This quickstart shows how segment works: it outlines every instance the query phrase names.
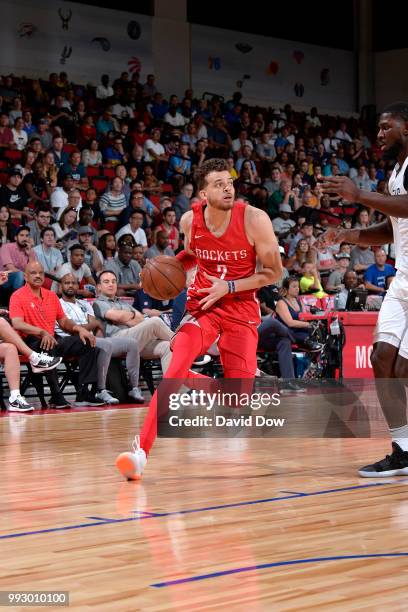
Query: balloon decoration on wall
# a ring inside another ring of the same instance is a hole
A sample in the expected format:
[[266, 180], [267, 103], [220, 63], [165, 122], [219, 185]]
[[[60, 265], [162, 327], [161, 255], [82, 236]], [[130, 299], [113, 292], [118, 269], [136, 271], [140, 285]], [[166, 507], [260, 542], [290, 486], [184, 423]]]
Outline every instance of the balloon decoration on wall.
[[266, 71], [268, 75], [276, 75], [279, 70], [279, 65], [277, 61], [271, 61]]
[[244, 54], [249, 53], [253, 48], [250, 44], [242, 42], [239, 42], [235, 44], [235, 48], [240, 52]]
[[141, 70], [142, 66], [140, 61], [139, 58], [135, 57], [131, 57], [128, 61], [128, 68], [129, 72], [133, 73], [137, 72], [138, 74]]
[[20, 23], [17, 32], [19, 36], [20, 37], [24, 37], [31, 38], [36, 31], [37, 31], [37, 27], [34, 24], [26, 22], [22, 22], [24, 23]]
[[329, 68], [323, 68], [320, 73], [320, 77], [321, 85], [324, 86], [328, 85], [328, 84], [330, 80], [330, 73]]
[[296, 63], [300, 65], [303, 62], [304, 58], [304, 53], [300, 50], [295, 50], [293, 53], [293, 57], [296, 62]]
[[111, 49], [111, 45], [110, 41], [106, 38], [102, 37], [97, 37], [92, 39], [91, 43], [99, 43], [101, 48], [103, 51], [107, 52]]
[[58, 14], [61, 20], [62, 24], [62, 29], [64, 30], [68, 30], [69, 28], [69, 23], [71, 19], [73, 14], [71, 9], [68, 9], [66, 13], [60, 8], [58, 10]]
[[211, 71], [213, 69], [217, 71], [221, 69], [221, 61], [220, 57], [213, 57], [209, 56], [208, 59], [208, 67]]
[[296, 96], [299, 97], [303, 97], [304, 93], [304, 85], [301, 83], [297, 82], [296, 84], [295, 82], [294, 91]]
[[141, 34], [141, 28], [140, 24], [136, 21], [130, 21], [127, 26], [127, 32], [129, 37], [133, 40], [137, 40], [140, 38]]
[[70, 46], [64, 46], [62, 51], [61, 54], [60, 60], [60, 64], [64, 65], [65, 64], [67, 59], [69, 59], [72, 53], [72, 47]]

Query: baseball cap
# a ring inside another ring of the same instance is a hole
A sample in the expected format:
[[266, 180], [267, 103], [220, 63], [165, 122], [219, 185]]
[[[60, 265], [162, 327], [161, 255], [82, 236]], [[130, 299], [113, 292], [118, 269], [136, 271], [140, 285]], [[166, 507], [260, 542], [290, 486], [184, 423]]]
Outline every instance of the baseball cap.
[[335, 257], [337, 260], [344, 259], [351, 259], [351, 257], [349, 253], [341, 252], [342, 253], [338, 253]]
[[292, 209], [290, 205], [286, 204], [281, 204], [279, 207], [279, 212], [283, 212], [292, 213]]
[[20, 176], [20, 178], [23, 178], [23, 174], [21, 170], [18, 168], [14, 168], [9, 171], [9, 177], [14, 176]]
[[78, 231], [78, 235], [91, 234], [93, 234], [92, 230], [90, 227], [86, 226], [81, 226]]

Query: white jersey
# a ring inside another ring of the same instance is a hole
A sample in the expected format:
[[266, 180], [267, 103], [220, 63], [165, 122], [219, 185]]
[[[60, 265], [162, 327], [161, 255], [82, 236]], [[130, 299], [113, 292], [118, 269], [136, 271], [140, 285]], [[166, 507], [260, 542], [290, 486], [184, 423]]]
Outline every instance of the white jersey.
[[[408, 276], [408, 218], [391, 217], [390, 218], [393, 229], [395, 252], [396, 261], [395, 262], [395, 266], [398, 272]], [[388, 190], [391, 195], [403, 195], [408, 193], [404, 186], [404, 177], [408, 164], [408, 156], [400, 169], [398, 162], [394, 168], [388, 183]]]

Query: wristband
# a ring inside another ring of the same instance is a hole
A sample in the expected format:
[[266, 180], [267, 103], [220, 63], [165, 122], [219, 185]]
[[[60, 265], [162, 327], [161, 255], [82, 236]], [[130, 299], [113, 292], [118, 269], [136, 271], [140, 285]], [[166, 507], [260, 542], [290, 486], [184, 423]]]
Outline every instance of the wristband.
[[235, 293], [236, 289], [235, 286], [235, 282], [233, 281], [227, 281], [228, 289], [228, 293]]

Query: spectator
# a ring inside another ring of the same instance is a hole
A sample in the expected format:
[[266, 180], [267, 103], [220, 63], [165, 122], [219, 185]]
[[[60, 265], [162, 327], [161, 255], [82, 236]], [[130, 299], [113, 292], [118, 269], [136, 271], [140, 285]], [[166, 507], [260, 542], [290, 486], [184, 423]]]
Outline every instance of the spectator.
[[112, 113], [110, 108], [108, 108], [103, 111], [103, 115], [98, 118], [96, 125], [97, 139], [101, 139], [107, 137], [108, 134], [115, 131], [115, 124], [112, 119]]
[[91, 228], [86, 225], [79, 227], [78, 234], [78, 239], [79, 243], [84, 249], [84, 263], [91, 269], [92, 275], [97, 275], [103, 268], [103, 255], [92, 242], [93, 237], [93, 233]]
[[357, 176], [353, 177], [352, 179], [359, 189], [366, 191], [371, 191], [372, 189], [372, 184], [370, 179], [367, 173], [366, 169], [364, 165], [361, 165], [358, 169], [358, 171]]
[[387, 278], [395, 276], [396, 272], [395, 268], [389, 264], [386, 263], [387, 256], [383, 248], [378, 248], [375, 253], [375, 263], [370, 266], [365, 270], [364, 277], [364, 283], [367, 290], [371, 293], [382, 295], [385, 295], [387, 288]]
[[[70, 261], [63, 264], [59, 270], [58, 278], [61, 279], [64, 275], [69, 273], [74, 275], [79, 284], [78, 295], [87, 298], [95, 297], [95, 280], [93, 279], [91, 271], [88, 265], [84, 263], [85, 255], [85, 249], [80, 243], [74, 243], [69, 249], [70, 257]], [[56, 292], [58, 288], [58, 283], [54, 283], [52, 289]]]
[[170, 156], [167, 173], [167, 179], [174, 184], [179, 193], [182, 187], [186, 182], [191, 173], [191, 167], [192, 165], [191, 160], [188, 154], [188, 145], [182, 142], [179, 149], [179, 153]]
[[113, 145], [106, 148], [104, 152], [104, 161], [108, 166], [113, 167], [119, 164], [125, 164], [128, 160], [128, 156], [124, 149], [123, 144], [122, 138], [120, 136], [116, 136], [114, 140]]
[[48, 202], [53, 190], [46, 177], [43, 163], [37, 159], [33, 165], [33, 172], [25, 176], [23, 180], [23, 186], [28, 196], [29, 200], [36, 205]]
[[161, 187], [162, 183], [157, 178], [154, 174], [154, 168], [149, 164], [145, 164], [144, 168], [142, 185], [143, 191], [153, 195], [159, 195], [161, 191]]
[[363, 272], [370, 266], [375, 263], [375, 258], [373, 253], [368, 246], [356, 245], [351, 251], [351, 255], [350, 266], [354, 271], [358, 273]]
[[337, 131], [335, 135], [336, 138], [344, 144], [345, 143], [351, 143], [352, 139], [350, 135], [349, 135], [347, 131], [347, 127], [345, 122], [341, 122], [340, 127]]
[[11, 149], [15, 148], [14, 138], [13, 133], [9, 126], [9, 119], [7, 113], [1, 113], [0, 118], [0, 150]]
[[34, 220], [29, 222], [27, 226], [30, 232], [30, 237], [34, 246], [40, 245], [40, 239], [42, 230], [48, 227], [51, 221], [51, 214], [48, 207], [43, 205], [36, 208], [34, 215]]
[[139, 265], [142, 269], [144, 267], [146, 262], [145, 257], [145, 252], [144, 248], [140, 245], [136, 244], [133, 248], [133, 253], [132, 257]]
[[78, 219], [78, 223], [76, 228], [79, 232], [80, 227], [86, 227], [90, 233], [92, 238], [91, 239], [93, 244], [97, 245], [98, 239], [97, 233], [92, 224], [92, 221], [94, 216], [93, 212], [92, 207], [88, 205], [83, 205], [79, 211]]
[[317, 108], [316, 107], [312, 107], [309, 115], [306, 116], [306, 121], [311, 127], [316, 128], [320, 128], [321, 126], [321, 122], [317, 112]]
[[0, 262], [2, 270], [9, 271], [8, 279], [2, 286], [4, 288], [16, 290], [24, 285], [24, 277], [23, 273], [29, 261], [36, 261], [36, 256], [30, 244], [30, 229], [25, 226], [21, 226], [16, 229], [15, 238], [15, 242], [3, 244], [0, 250]]
[[65, 174], [61, 176], [61, 185], [55, 189], [51, 195], [50, 202], [51, 207], [56, 214], [57, 212], [57, 216], [59, 212], [67, 207], [69, 203], [68, 197], [69, 193], [73, 190], [74, 182], [73, 176], [70, 174]]
[[126, 197], [123, 192], [124, 184], [123, 180], [116, 176], [112, 181], [111, 188], [102, 195], [99, 202], [99, 207], [106, 221], [117, 221], [120, 214], [127, 206]]
[[36, 159], [37, 155], [32, 149], [28, 148], [23, 152], [22, 159], [20, 164], [13, 169], [20, 170], [23, 177], [32, 172], [32, 166]]
[[77, 236], [77, 230], [75, 229], [75, 225], [77, 218], [77, 214], [75, 210], [69, 206], [63, 209], [58, 222], [52, 224], [52, 228], [54, 229], [57, 241], [62, 240], [66, 242], [69, 240], [74, 240]]
[[272, 162], [276, 157], [276, 150], [274, 145], [274, 141], [271, 138], [270, 132], [263, 132], [261, 136], [261, 140], [256, 146], [256, 151], [257, 155], [261, 161], [265, 162]]
[[53, 227], [46, 226], [41, 230], [40, 237], [40, 243], [33, 248], [37, 261], [42, 265], [46, 277], [43, 285], [48, 289], [52, 286], [50, 280], [54, 280], [57, 276], [59, 269], [64, 263], [60, 250], [55, 247], [56, 237]]
[[[144, 398], [138, 386], [140, 358], [139, 351], [137, 344], [133, 339], [121, 338], [105, 338], [103, 326], [100, 320], [96, 319], [91, 305], [85, 300], [77, 299], [78, 287], [78, 280], [71, 274], [67, 274], [61, 280], [61, 295], [60, 302], [65, 314], [77, 325], [82, 326], [90, 332], [99, 335], [96, 339], [96, 346], [99, 350], [97, 361], [98, 376], [96, 398], [107, 404], [114, 405], [120, 402], [106, 388], [106, 380], [111, 357], [120, 357], [125, 356], [127, 369], [132, 388], [129, 394], [136, 403], [144, 403]], [[57, 333], [62, 336], [69, 336], [57, 326]]]
[[310, 246], [306, 238], [301, 238], [298, 242], [296, 246], [295, 252], [286, 262], [285, 266], [290, 272], [294, 272], [297, 274], [301, 274], [303, 265], [306, 261], [315, 263], [316, 259], [316, 250]]
[[151, 138], [147, 139], [144, 146], [144, 162], [154, 162], [167, 161], [168, 159], [163, 146], [160, 142], [160, 129], [154, 128], [151, 133]]
[[281, 181], [279, 190], [275, 191], [272, 195], [268, 200], [268, 208], [267, 212], [271, 219], [278, 215], [279, 208], [281, 204], [285, 204], [289, 205], [292, 211], [296, 211], [300, 204], [298, 198], [299, 189], [292, 189], [291, 181], [286, 179], [281, 180]]
[[15, 231], [16, 229], [14, 225], [11, 221], [10, 211], [8, 207], [0, 204], [0, 247], [4, 244], [14, 241]]
[[26, 133], [28, 138], [32, 135], [34, 135], [36, 131], [36, 127], [35, 126], [32, 122], [32, 115], [30, 110], [25, 110], [23, 113], [23, 128]]
[[131, 234], [134, 239], [136, 244], [140, 244], [147, 250], [147, 240], [145, 232], [142, 228], [143, 222], [145, 218], [145, 212], [141, 209], [135, 208], [131, 213], [129, 219], [129, 223], [120, 229], [116, 234], [116, 240], [118, 241], [121, 236], [125, 234]]
[[344, 275], [343, 280], [344, 288], [334, 296], [334, 310], [345, 310], [346, 308], [348, 297], [351, 290], [358, 288], [364, 288], [364, 284], [359, 285], [357, 273], [353, 270], [347, 270]]
[[63, 150], [64, 144], [63, 138], [59, 135], [55, 135], [53, 138], [52, 146], [51, 150], [54, 156], [56, 167], [60, 170], [64, 166], [69, 163], [69, 157], [67, 153]]
[[343, 279], [345, 274], [348, 269], [350, 262], [350, 254], [345, 252], [339, 252], [336, 256], [337, 264], [337, 268], [330, 273], [326, 286], [326, 290], [330, 292], [336, 292], [342, 290], [344, 287]]
[[281, 204], [279, 208], [279, 216], [274, 219], [272, 223], [273, 227], [278, 239], [282, 239], [287, 238], [288, 235], [295, 226], [297, 224], [290, 217], [292, 213], [292, 210], [289, 204]]
[[317, 269], [315, 264], [310, 262], [305, 262], [302, 267], [302, 275], [299, 283], [301, 292], [305, 294], [312, 294], [319, 298], [326, 297], [327, 294], [324, 292], [320, 281], [320, 277]]
[[149, 74], [148, 73], [146, 82], [143, 86], [143, 97], [145, 98], [152, 99], [155, 94], [157, 93], [157, 89], [155, 85], [155, 78], [153, 74]]
[[271, 171], [271, 176], [263, 182], [263, 186], [268, 190], [268, 195], [273, 195], [275, 192], [280, 190], [281, 182], [281, 170], [277, 167], [273, 167]]
[[63, 166], [62, 170], [61, 170], [63, 174], [72, 176], [73, 181], [74, 185], [77, 189], [86, 190], [88, 187], [88, 179], [86, 175], [85, 167], [81, 162], [81, 152], [76, 150], [75, 150], [70, 153], [69, 158], [69, 162]]
[[176, 213], [175, 209], [171, 207], [168, 207], [163, 210], [163, 222], [155, 228], [155, 233], [161, 231], [167, 234], [168, 245], [172, 251], [177, 252], [179, 245], [179, 232], [176, 226]]
[[116, 251], [117, 253], [116, 240], [114, 234], [110, 233], [111, 232], [107, 232], [102, 236], [100, 237], [99, 242], [99, 249], [102, 254], [103, 258], [103, 263], [104, 267], [111, 261], [115, 259]]
[[321, 347], [309, 339], [311, 328], [310, 323], [299, 320], [299, 316], [303, 311], [303, 305], [299, 298], [299, 282], [297, 278], [289, 277], [283, 282], [282, 291], [282, 299], [278, 300], [276, 304], [276, 311], [277, 319], [291, 330], [296, 343], [310, 350], [317, 350]]
[[101, 76], [101, 84], [97, 86], [96, 91], [96, 98], [100, 100], [105, 100], [112, 97], [114, 92], [112, 88], [109, 84], [109, 77], [106, 73]]
[[141, 269], [138, 263], [133, 258], [133, 246], [126, 244], [120, 244], [119, 246], [117, 258], [111, 259], [105, 266], [105, 270], [111, 271], [116, 275], [117, 283], [117, 291], [119, 296], [134, 296], [134, 294], [140, 287], [140, 273]]
[[24, 129], [24, 121], [21, 117], [17, 117], [14, 123], [14, 127], [12, 128], [13, 138], [14, 143], [17, 150], [22, 151], [24, 150], [27, 144], [28, 140], [27, 134]]
[[329, 129], [328, 132], [327, 136], [323, 141], [324, 148], [327, 154], [328, 153], [336, 153], [339, 144], [339, 140], [335, 137], [333, 129]]
[[311, 248], [316, 240], [313, 234], [313, 226], [310, 222], [305, 222], [300, 228], [300, 230], [290, 243], [288, 254], [289, 257], [292, 257], [294, 255], [297, 243], [303, 238], [306, 239]]
[[224, 120], [220, 117], [216, 117], [214, 122], [214, 126], [209, 128], [208, 131], [209, 147], [214, 157], [227, 157], [228, 152], [231, 148], [232, 141], [230, 136], [225, 126]]
[[111, 271], [105, 270], [98, 277], [98, 296], [93, 305], [95, 316], [105, 324], [105, 337], [125, 337], [134, 339], [137, 343], [142, 359], [161, 359], [162, 370], [164, 374], [169, 366], [171, 356], [170, 343], [173, 333], [160, 317], [153, 317], [145, 319], [143, 315], [127, 303], [117, 298], [117, 280], [115, 274]]
[[182, 142], [187, 144], [189, 148], [190, 151], [194, 153], [196, 149], [197, 141], [198, 143], [197, 130], [196, 126], [194, 123], [190, 122], [187, 126], [187, 131], [182, 137]]
[[0, 187], [0, 206], [7, 206], [13, 219], [21, 219], [27, 216], [24, 212], [27, 212], [27, 193], [22, 184], [22, 175], [21, 171], [17, 169], [14, 169], [9, 172], [7, 184]]
[[158, 231], [155, 235], [155, 244], [148, 249], [145, 254], [145, 258], [148, 259], [155, 257], [159, 255], [174, 256], [174, 252], [169, 246], [169, 241], [167, 232], [163, 231]]
[[[97, 379], [97, 352], [95, 348], [95, 337], [87, 330], [81, 326], [75, 325], [65, 314], [56, 295], [43, 287], [44, 279], [44, 270], [39, 262], [32, 262], [26, 266], [25, 275], [26, 285], [13, 293], [10, 302], [10, 316], [14, 328], [21, 334], [27, 335], [25, 340], [29, 347], [36, 351], [43, 350], [51, 352], [58, 357], [78, 357], [79, 361], [78, 381], [79, 385], [75, 406], [98, 406], [104, 404], [96, 398], [94, 393]], [[55, 370], [51, 370], [45, 373], [51, 393], [51, 404], [56, 408], [65, 408], [70, 407], [59, 389], [58, 380]], [[68, 337], [61, 337], [54, 335], [55, 325], [57, 321], [61, 329], [69, 333]], [[88, 390], [88, 385], [92, 385], [91, 391]]]
[[43, 150], [49, 150], [53, 143], [53, 136], [49, 128], [49, 121], [45, 116], [38, 121], [37, 130], [33, 133], [29, 135], [30, 143], [32, 137], [36, 137], [40, 139], [41, 146]]
[[163, 120], [165, 124], [171, 128], [183, 128], [187, 122], [185, 118], [178, 110], [177, 106], [170, 105], [168, 110], [164, 116]]

